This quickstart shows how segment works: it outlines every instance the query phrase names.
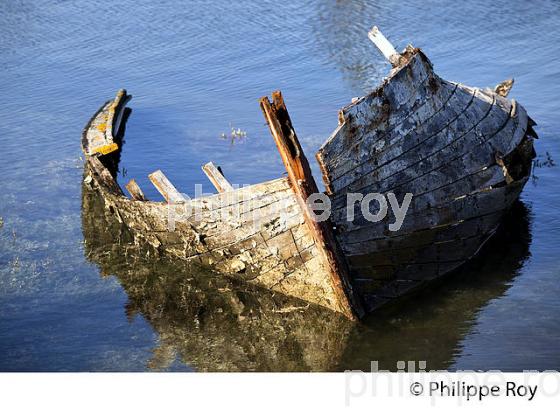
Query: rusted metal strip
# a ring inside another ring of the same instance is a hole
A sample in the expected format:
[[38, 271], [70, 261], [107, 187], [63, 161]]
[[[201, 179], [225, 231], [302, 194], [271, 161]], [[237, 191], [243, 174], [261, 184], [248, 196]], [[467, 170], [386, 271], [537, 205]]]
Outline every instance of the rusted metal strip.
[[272, 95], [272, 104], [267, 97], [260, 98], [260, 104], [288, 174], [291, 185], [295, 193], [307, 224], [316, 243], [321, 255], [325, 262], [342, 313], [353, 319], [361, 317], [363, 313], [361, 302], [353, 290], [349, 277], [348, 268], [345, 260], [334, 237], [331, 224], [327, 221], [318, 222], [305, 202], [311, 195], [319, 192], [307, 160], [299, 143], [289, 115], [280, 91], [275, 91]]
[[216, 167], [214, 163], [210, 162], [202, 166], [202, 169], [219, 193], [233, 191], [234, 189], [231, 184], [227, 181], [222, 172], [220, 167]]

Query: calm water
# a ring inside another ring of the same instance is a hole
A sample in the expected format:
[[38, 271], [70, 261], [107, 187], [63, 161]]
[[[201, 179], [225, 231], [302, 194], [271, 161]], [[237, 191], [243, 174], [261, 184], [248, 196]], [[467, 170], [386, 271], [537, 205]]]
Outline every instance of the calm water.
[[[426, 360], [430, 369], [560, 369], [560, 265], [558, 261], [560, 234], [558, 167], [539, 167], [501, 234], [483, 255], [452, 278], [390, 310], [369, 318], [363, 325], [353, 326], [325, 311], [278, 312], [271, 297], [186, 271], [165, 262], [123, 260], [120, 250], [100, 251], [112, 238], [90, 225], [92, 213], [82, 212], [80, 131], [93, 112], [121, 86], [134, 95], [122, 163], [127, 178], [135, 177], [151, 199], [158, 198], [146, 175], [160, 167], [183, 192], [191, 193], [194, 183], [206, 182], [199, 165], [211, 160], [221, 165], [232, 183], [253, 183], [278, 176], [284, 171], [256, 100], [281, 88], [299, 135], [309, 158], [336, 126], [338, 108], [375, 87], [389, 68], [365, 36], [371, 25], [378, 24], [399, 49], [410, 43], [423, 48], [442, 77], [477, 86], [492, 86], [512, 75], [516, 81], [511, 96], [519, 100], [538, 124], [537, 153], [560, 160], [560, 137], [557, 126], [560, 109], [560, 67], [556, 57], [560, 40], [560, 2], [551, 1], [472, 1], [463, 3], [438, 1], [309, 1], [288, 5], [266, 0], [252, 2], [208, 1], [75, 1], [0, 1], [0, 259], [0, 370], [247, 370], [325, 370], [368, 369], [373, 359], [392, 369], [398, 360]], [[233, 144], [219, 137], [234, 127], [247, 131], [247, 139]]]

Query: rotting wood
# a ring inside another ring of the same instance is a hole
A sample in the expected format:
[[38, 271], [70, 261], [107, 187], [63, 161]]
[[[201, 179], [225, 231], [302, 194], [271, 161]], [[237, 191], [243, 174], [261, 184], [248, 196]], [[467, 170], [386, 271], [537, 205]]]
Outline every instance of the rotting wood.
[[272, 93], [272, 104], [267, 97], [262, 97], [260, 101], [261, 107], [274, 139], [303, 213], [306, 222], [309, 227], [318, 247], [326, 262], [334, 289], [337, 295], [343, 313], [350, 317], [362, 317], [363, 311], [359, 299], [354, 293], [345, 261], [334, 238], [331, 225], [329, 221], [317, 222], [306, 202], [311, 195], [319, 192], [315, 182], [308, 162], [300, 145], [282, 96], [279, 90]]
[[181, 203], [185, 202], [185, 198], [175, 187], [163, 173], [161, 170], [158, 170], [148, 176], [150, 180], [156, 188], [165, 199], [169, 203]]
[[[156, 250], [264, 288], [329, 308], [350, 317], [360, 317], [363, 305], [370, 311], [460, 266], [476, 254], [497, 229], [504, 214], [517, 199], [530, 174], [533, 155], [534, 122], [520, 105], [504, 98], [512, 83], [505, 82], [495, 89], [470, 87], [442, 79], [434, 71], [431, 62], [420, 49], [408, 45], [400, 54], [377, 29], [368, 34], [393, 66], [381, 85], [368, 95], [356, 98], [339, 112], [338, 126], [316, 154], [331, 201], [330, 220], [318, 223], [305, 201], [318, 190], [292, 124], [281, 94], [275, 91], [271, 103], [265, 96], [260, 103], [289, 177], [235, 189], [213, 163], [207, 163], [203, 169], [219, 193], [195, 199], [184, 198], [160, 170], [150, 175], [150, 179], [168, 203], [148, 201], [134, 180], [127, 184], [132, 200], [125, 197], [116, 181], [126, 103], [130, 98], [124, 90], [102, 106], [87, 124], [82, 137], [82, 148], [86, 156], [84, 186], [97, 190], [108, 209], [134, 238], [135, 243], [149, 245]], [[345, 201], [348, 192], [366, 195], [370, 193], [393, 194], [401, 201], [406, 193], [413, 194], [413, 200], [399, 230], [395, 233], [387, 228], [395, 218], [373, 223], [360, 214], [360, 204]], [[169, 229], [169, 215], [182, 215], [185, 208], [196, 211], [175, 221], [173, 230]], [[345, 219], [349, 206], [353, 206], [356, 217], [351, 222]]]
[[201, 167], [202, 169], [216, 189], [221, 193], [222, 192], [233, 191], [233, 187], [226, 179], [222, 172], [220, 167], [216, 167], [213, 162], [209, 162]]
[[[101, 171], [98, 176], [90, 162], [94, 160], [86, 153], [86, 171], [90, 172], [91, 179], [85, 178], [86, 182], [103, 188], [98, 190], [111, 213], [117, 215], [118, 219], [134, 237], [135, 243], [148, 245], [160, 253], [185, 260], [190, 264], [200, 265], [217, 273], [236, 278], [285, 295], [298, 298], [308, 303], [320, 305], [340, 313], [341, 308], [313, 238], [305, 222], [294, 192], [287, 177], [281, 178], [220, 193], [188, 200], [188, 204], [130, 200], [116, 190], [110, 189], [99, 175], [106, 175], [108, 184], [114, 182], [111, 177], [117, 173], [119, 156], [110, 154], [100, 163]], [[108, 109], [113, 105], [109, 101], [98, 111], [89, 123], [102, 124], [108, 122]], [[89, 124], [83, 136], [83, 147], [87, 147], [89, 139], [96, 136]], [[178, 216], [171, 231], [169, 221], [170, 215]]]
[[133, 199], [139, 201], [145, 201], [147, 200], [143, 192], [139, 186], [136, 182], [135, 179], [131, 179], [126, 185], [125, 187]]
[[499, 95], [503, 97], [507, 97], [507, 96], [511, 90], [514, 84], [514, 79], [512, 78], [503, 81], [494, 88], [494, 92]]

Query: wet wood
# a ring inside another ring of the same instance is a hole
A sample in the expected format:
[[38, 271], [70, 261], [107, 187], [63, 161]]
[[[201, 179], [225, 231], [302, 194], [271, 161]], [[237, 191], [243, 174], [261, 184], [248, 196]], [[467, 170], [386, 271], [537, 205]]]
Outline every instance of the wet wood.
[[210, 162], [202, 166], [202, 169], [216, 189], [220, 192], [234, 191], [232, 185], [227, 181], [222, 172], [220, 167], [216, 167], [212, 162]]
[[165, 199], [169, 203], [184, 203], [185, 199], [183, 195], [178, 191], [163, 173], [161, 170], [158, 170], [148, 176], [150, 180], [156, 188]]
[[125, 187], [133, 199], [139, 201], [145, 201], [147, 200], [143, 192], [139, 186], [136, 182], [135, 179], [131, 179], [127, 184]]
[[363, 312], [359, 300], [353, 292], [345, 260], [340, 252], [329, 222], [317, 222], [306, 203], [309, 196], [319, 192], [314, 180], [307, 160], [303, 152], [298, 140], [286, 107], [280, 92], [276, 90], [273, 94], [272, 104], [266, 96], [260, 99], [262, 109], [288, 174], [289, 179], [300, 204], [306, 222], [321, 254], [325, 260], [333, 286], [343, 313], [350, 317], [362, 316]]

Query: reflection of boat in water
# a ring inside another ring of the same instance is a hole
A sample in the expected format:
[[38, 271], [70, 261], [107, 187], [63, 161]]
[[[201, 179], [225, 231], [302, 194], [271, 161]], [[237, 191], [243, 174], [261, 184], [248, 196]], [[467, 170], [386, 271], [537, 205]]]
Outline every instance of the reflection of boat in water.
[[[355, 317], [411, 292], [461, 266], [473, 257], [496, 231], [504, 214], [517, 199], [529, 176], [533, 155], [534, 124], [520, 104], [506, 99], [508, 84], [494, 90], [473, 88], [439, 78], [423, 51], [409, 46], [400, 54], [375, 28], [369, 35], [393, 66], [388, 78], [373, 92], [340, 110], [338, 127], [317, 153], [331, 205], [330, 218], [319, 222], [306, 202], [318, 191], [280, 92], [273, 93], [273, 102], [261, 98], [261, 106], [288, 173], [287, 177], [234, 190], [217, 167], [207, 164], [203, 169], [217, 189], [219, 194], [201, 198], [185, 199], [160, 170], [149, 177], [167, 202], [149, 202], [133, 179], [127, 186], [132, 198], [126, 198], [115, 179], [121, 144], [120, 128], [129, 96], [123, 90], [96, 113], [84, 131], [82, 144], [86, 157], [87, 182], [99, 190], [106, 206], [134, 236], [137, 242], [144, 242], [162, 252], [262, 288], [293, 297]], [[379, 197], [386, 194], [400, 205], [413, 198], [404, 220], [396, 227], [392, 218], [377, 219], [385, 206]]]
[[207, 371], [339, 371], [349, 369], [370, 369], [370, 361], [379, 361], [379, 369], [394, 370], [399, 360], [427, 361], [427, 369], [443, 369], [449, 366], [462, 340], [476, 320], [477, 312], [490, 301], [503, 295], [527, 256], [530, 237], [527, 209], [519, 202], [484, 252], [491, 255], [477, 259], [458, 273], [456, 280], [442, 282], [435, 292], [426, 290], [410, 300], [404, 300], [397, 310], [383, 309], [361, 323], [352, 322], [329, 309], [248, 285], [244, 282], [227, 278], [210, 271], [200, 271], [177, 259], [154, 256], [149, 247], [134, 244], [134, 235], [117, 222], [118, 217], [105, 208], [99, 193], [84, 182], [82, 193], [82, 222], [85, 241], [85, 250], [88, 260], [99, 265], [104, 275], [115, 275], [128, 295], [125, 311], [128, 318], [140, 313], [159, 335], [158, 344], [147, 366], [154, 369], [164, 369], [177, 359], [196, 370]]

